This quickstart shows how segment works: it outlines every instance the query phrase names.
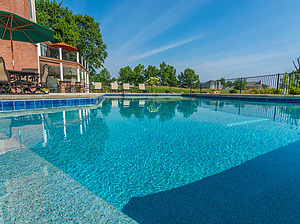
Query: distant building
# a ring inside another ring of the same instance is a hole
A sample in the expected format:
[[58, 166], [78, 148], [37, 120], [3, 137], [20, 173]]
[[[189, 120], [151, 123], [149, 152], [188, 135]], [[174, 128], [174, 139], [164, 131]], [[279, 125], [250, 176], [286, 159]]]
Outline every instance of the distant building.
[[262, 89], [262, 85], [261, 80], [258, 82], [247, 82], [246, 88], [249, 89], [260, 89], [258, 90]]
[[222, 86], [220, 81], [212, 80], [209, 81], [204, 83], [202, 83], [202, 89], [222, 89]]

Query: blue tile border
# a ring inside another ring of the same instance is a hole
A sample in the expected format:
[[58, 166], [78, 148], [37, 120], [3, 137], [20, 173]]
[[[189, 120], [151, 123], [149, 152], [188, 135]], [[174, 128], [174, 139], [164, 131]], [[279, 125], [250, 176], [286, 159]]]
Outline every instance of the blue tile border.
[[200, 95], [194, 94], [196, 95], [184, 94], [137, 94], [131, 93], [133, 94], [105, 94], [96, 98], [89, 98], [51, 99], [26, 100], [6, 100], [0, 101], [0, 112], [4, 112], [24, 110], [33, 109], [45, 109], [63, 107], [69, 107], [91, 105], [97, 105], [103, 99], [107, 97], [193, 97], [210, 99], [231, 100], [235, 100], [253, 102], [259, 102], [282, 103], [287, 103], [300, 104], [300, 98], [266, 97], [255, 97], [231, 96], [226, 96], [218, 95], [220, 96], [204, 95]]

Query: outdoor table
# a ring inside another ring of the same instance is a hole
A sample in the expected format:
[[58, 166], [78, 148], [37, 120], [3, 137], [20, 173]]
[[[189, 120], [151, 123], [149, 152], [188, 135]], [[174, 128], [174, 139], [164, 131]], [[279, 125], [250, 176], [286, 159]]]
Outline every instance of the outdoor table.
[[[14, 85], [18, 85], [20, 86], [16, 86], [21, 89], [21, 93], [23, 94], [26, 92], [35, 93], [39, 88], [38, 89], [39, 79], [39, 73], [34, 72], [26, 70], [7, 70], [10, 76], [11, 80], [11, 81]], [[33, 92], [32, 88], [36, 88], [35, 89]]]

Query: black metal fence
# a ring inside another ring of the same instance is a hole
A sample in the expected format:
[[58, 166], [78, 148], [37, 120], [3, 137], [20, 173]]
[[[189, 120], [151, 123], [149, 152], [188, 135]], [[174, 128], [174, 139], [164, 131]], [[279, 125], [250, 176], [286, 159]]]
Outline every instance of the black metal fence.
[[247, 91], [252, 91], [258, 93], [271, 93], [284, 94], [288, 94], [292, 88], [300, 88], [300, 73], [296, 72], [289, 73], [277, 74], [260, 76], [246, 77], [234, 78], [226, 79], [222, 79], [215, 81], [210, 81], [205, 83], [201, 83], [202, 89], [225, 89], [229, 90], [232, 89], [236, 89], [240, 93]]

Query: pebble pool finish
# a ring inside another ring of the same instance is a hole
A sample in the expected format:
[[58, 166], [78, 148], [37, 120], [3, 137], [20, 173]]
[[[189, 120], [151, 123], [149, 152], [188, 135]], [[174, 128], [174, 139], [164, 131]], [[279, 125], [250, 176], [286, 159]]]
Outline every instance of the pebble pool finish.
[[[15, 114], [10, 116], [6, 112], [0, 115], [0, 128], [1, 138], [13, 139], [23, 145], [57, 169], [103, 199], [119, 209], [123, 208], [132, 197], [140, 197], [183, 186], [224, 171], [264, 154], [300, 140], [299, 122], [300, 118], [300, 106], [296, 104], [283, 104], [261, 103], [198, 98], [176, 97], [167, 98], [161, 97], [144, 98], [140, 97], [133, 98], [125, 97], [113, 98], [105, 98], [96, 108], [85, 108], [77, 107], [73, 110], [51, 111], [55, 109], [35, 111], [32, 115]], [[1, 186], [2, 192], [10, 191], [18, 196], [17, 187], [9, 190], [2, 179]], [[10, 179], [22, 179], [22, 174], [16, 173], [17, 177], [12, 172]], [[20, 164], [30, 164], [27, 158], [20, 157]], [[5, 168], [2, 164], [1, 173], [8, 173], [12, 167]], [[0, 156], [4, 157], [16, 151], [9, 151]], [[36, 196], [33, 191], [30, 200], [34, 201]], [[19, 206], [11, 202], [11, 206]], [[2, 201], [2, 207], [7, 203]], [[60, 197], [65, 197], [61, 192]], [[76, 198], [81, 196], [77, 194]]]
[[12, 128], [12, 139], [0, 140], [0, 223], [114, 223], [136, 223], [136, 222], [102, 199], [60, 170], [31, 151], [22, 143], [13, 139], [19, 139], [20, 128]]

